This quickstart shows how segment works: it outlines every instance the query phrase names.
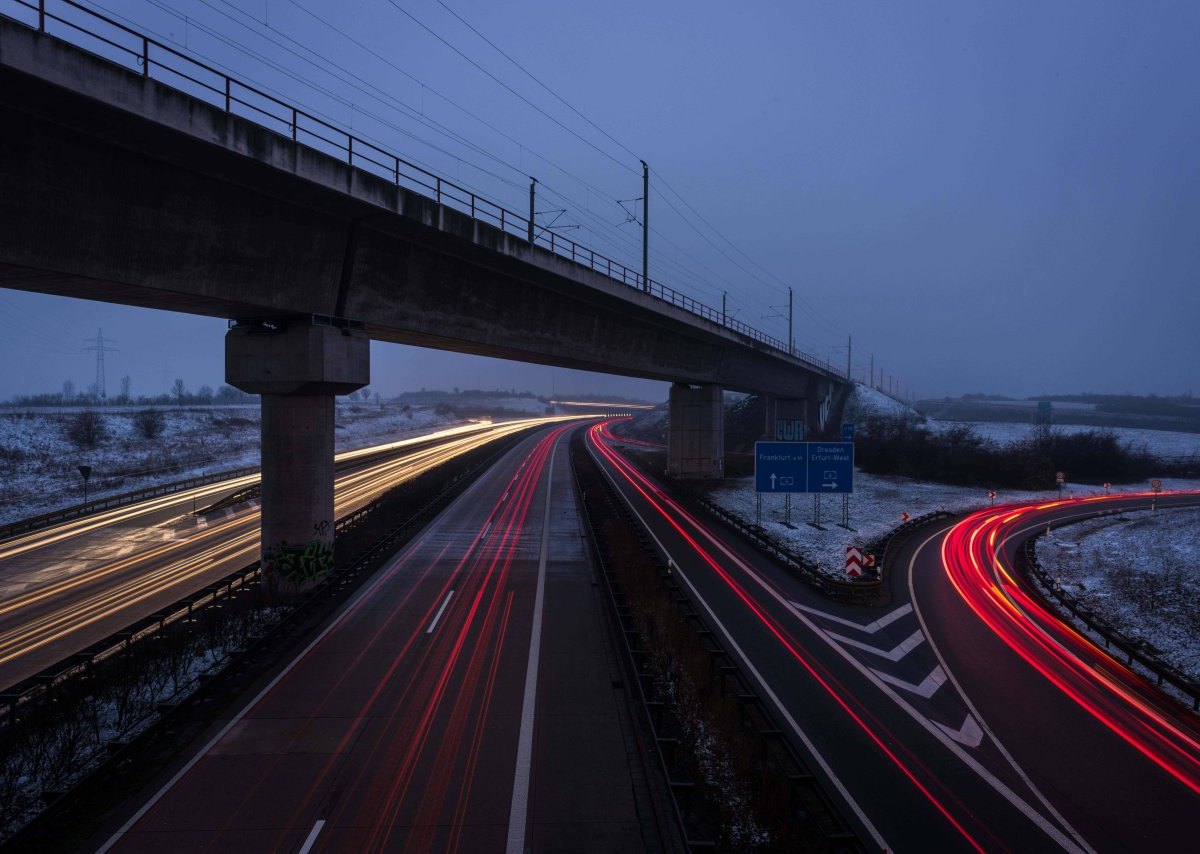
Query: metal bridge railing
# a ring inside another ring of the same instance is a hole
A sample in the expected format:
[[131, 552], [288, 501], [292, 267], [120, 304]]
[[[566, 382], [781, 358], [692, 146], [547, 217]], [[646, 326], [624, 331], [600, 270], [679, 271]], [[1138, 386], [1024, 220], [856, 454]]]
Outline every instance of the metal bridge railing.
[[[137, 30], [69, 0], [2, 0], [5, 9], [0, 16], [38, 30], [191, 96], [300, 144], [325, 154], [497, 228], [510, 235], [528, 240], [529, 218], [411, 162], [369, 140], [359, 137], [305, 110], [235, 78]], [[840, 376], [828, 361], [815, 357], [642, 274], [636, 270], [550, 230], [535, 231], [533, 244], [630, 287], [712, 322], [809, 365]]]

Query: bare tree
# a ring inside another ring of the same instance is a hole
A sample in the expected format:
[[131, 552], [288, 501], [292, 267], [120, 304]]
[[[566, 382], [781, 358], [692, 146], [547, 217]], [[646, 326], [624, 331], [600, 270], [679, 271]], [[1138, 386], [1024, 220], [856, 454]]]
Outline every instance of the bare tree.
[[165, 419], [163, 413], [156, 409], [144, 409], [134, 415], [133, 422], [135, 427], [141, 435], [147, 439], [154, 439], [161, 433], [165, 425]]
[[67, 425], [66, 430], [67, 438], [80, 449], [94, 449], [107, 438], [108, 432], [103, 416], [94, 410], [88, 409], [76, 414]]
[[176, 398], [177, 403], [182, 403], [186, 393], [184, 382], [181, 378], [177, 378], [174, 383], [171, 392]]

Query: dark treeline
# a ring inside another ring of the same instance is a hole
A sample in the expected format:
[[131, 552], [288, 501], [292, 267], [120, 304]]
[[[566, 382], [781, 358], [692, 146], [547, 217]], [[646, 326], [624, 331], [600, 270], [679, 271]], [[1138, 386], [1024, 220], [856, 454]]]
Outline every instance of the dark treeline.
[[877, 474], [892, 474], [959, 485], [1006, 487], [1018, 489], [1054, 488], [1056, 472], [1062, 471], [1072, 483], [1129, 483], [1171, 473], [1166, 466], [1143, 449], [1132, 448], [1111, 431], [1099, 430], [1067, 434], [1046, 426], [1032, 428], [1028, 439], [1005, 445], [984, 439], [964, 424], [942, 432], [934, 432], [912, 418], [870, 417], [856, 439], [855, 462], [862, 470]]
[[30, 395], [17, 395], [12, 400], [13, 405], [31, 407], [83, 406], [111, 405], [115, 406], [220, 405], [258, 402], [258, 396], [248, 394], [228, 385], [221, 385], [214, 391], [211, 386], [205, 385], [194, 391], [187, 389], [182, 380], [177, 380], [169, 393], [136, 396], [129, 393], [127, 378], [122, 380], [122, 393], [103, 397], [96, 394], [94, 388], [86, 391], [76, 391], [72, 383], [64, 382], [62, 391]]

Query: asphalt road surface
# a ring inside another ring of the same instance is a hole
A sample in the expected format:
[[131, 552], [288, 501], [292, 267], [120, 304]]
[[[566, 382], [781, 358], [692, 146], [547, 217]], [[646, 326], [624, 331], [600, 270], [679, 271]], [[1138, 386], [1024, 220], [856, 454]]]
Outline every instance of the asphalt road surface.
[[228, 721], [101, 846], [101, 851], [526, 851], [640, 851], [660, 849], [649, 807], [635, 794], [647, 790], [629, 733], [624, 698], [584, 547], [564, 436], [570, 427], [554, 427], [523, 441], [482, 477], [352, 599], [302, 654]]
[[[895, 851], [1102, 851], [1195, 850], [1197, 809], [1197, 719], [1119, 666], [1098, 670], [1093, 656], [1075, 670], [1096, 670], [1091, 680], [1103, 694], [1111, 682], [1134, 699], [1110, 700], [1139, 722], [1138, 736], [1174, 763], [1167, 771], [1125, 738], [1132, 723], [1111, 726], [1099, 719], [1113, 708], [1076, 700], [1055, 683], [1045, 659], [1029, 660], [1000, 637], [962, 581], [951, 557], [963, 542], [980, 545], [960, 528], [946, 524], [917, 539], [896, 561], [895, 597], [886, 609], [869, 609], [830, 602], [747, 546], [733, 532], [705, 518], [615, 453], [604, 424], [589, 430], [589, 448], [654, 536], [684, 587], [776, 709], [782, 726], [868, 844]], [[1014, 549], [1021, 539], [1010, 531], [990, 543]], [[1095, 647], [1071, 642], [1068, 658]], [[1047, 617], [1034, 632], [1035, 636], [1060, 622]]]

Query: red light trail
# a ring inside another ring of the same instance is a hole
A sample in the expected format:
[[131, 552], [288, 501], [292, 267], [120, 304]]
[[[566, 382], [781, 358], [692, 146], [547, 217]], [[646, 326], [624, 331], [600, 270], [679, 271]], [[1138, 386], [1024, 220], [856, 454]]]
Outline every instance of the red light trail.
[[1152, 497], [1149, 493], [1137, 496], [1101, 496], [1022, 507], [979, 511], [956, 525], [943, 540], [942, 561], [946, 575], [964, 602], [1008, 647], [1067, 696], [1140, 753], [1192, 791], [1200, 795], [1200, 730], [1195, 719], [1183, 711], [1158, 689], [1066, 623], [1019, 581], [1003, 551], [1009, 539], [1045, 525], [1054, 512], [1076, 506], [1096, 513], [1096, 505]]

